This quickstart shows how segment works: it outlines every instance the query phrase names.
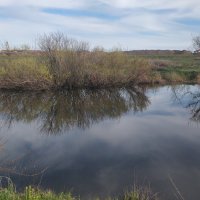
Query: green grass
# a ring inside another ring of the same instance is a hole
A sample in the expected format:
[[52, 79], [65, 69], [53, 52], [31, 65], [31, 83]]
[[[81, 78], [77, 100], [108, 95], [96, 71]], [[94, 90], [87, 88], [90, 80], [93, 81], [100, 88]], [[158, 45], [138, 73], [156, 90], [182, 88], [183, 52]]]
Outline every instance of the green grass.
[[152, 63], [153, 70], [158, 73], [159, 73], [161, 77], [159, 78], [161, 79], [168, 83], [179, 82], [195, 83], [199, 83], [200, 71], [200, 57], [192, 54], [171, 54], [159, 55], [153, 54], [155, 55], [143, 55], [139, 56], [139, 57], [147, 59]]
[[[7, 188], [1, 189], [0, 190], [0, 200], [81, 200], [81, 197], [76, 197], [74, 196], [70, 193], [61, 193], [57, 194], [51, 191], [43, 191], [38, 189], [34, 189], [34, 188], [30, 186], [25, 188], [25, 190], [23, 192], [19, 193], [16, 192], [14, 187], [13, 185], [9, 185]], [[127, 192], [123, 195], [120, 197], [116, 197], [110, 198], [112, 197], [105, 198], [105, 200], [158, 200], [157, 195], [150, 193], [152, 192], [148, 189], [143, 190], [139, 189], [134, 189], [133, 191]], [[95, 198], [92, 200], [100, 200], [100, 198]]]
[[17, 193], [12, 185], [11, 184], [8, 188], [2, 189], [0, 191], [0, 200], [75, 200], [79, 198], [72, 197], [71, 193], [64, 193], [56, 194], [50, 191], [45, 191], [45, 192], [40, 190], [34, 189], [34, 188], [30, 186], [25, 188], [24, 192], [22, 193]]

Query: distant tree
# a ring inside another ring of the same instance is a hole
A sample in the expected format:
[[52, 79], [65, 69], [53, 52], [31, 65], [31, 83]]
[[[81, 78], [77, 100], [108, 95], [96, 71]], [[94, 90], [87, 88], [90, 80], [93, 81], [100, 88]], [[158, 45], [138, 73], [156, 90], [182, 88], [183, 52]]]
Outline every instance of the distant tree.
[[10, 46], [8, 41], [4, 41], [6, 42], [2, 42], [1, 45], [1, 49], [4, 50], [9, 51], [10, 50]]
[[22, 44], [20, 47], [20, 49], [26, 51], [26, 50], [30, 50], [32, 48], [30, 46], [26, 44]]
[[192, 42], [193, 40], [193, 46], [195, 50], [199, 50], [200, 48], [200, 35], [193, 37]]

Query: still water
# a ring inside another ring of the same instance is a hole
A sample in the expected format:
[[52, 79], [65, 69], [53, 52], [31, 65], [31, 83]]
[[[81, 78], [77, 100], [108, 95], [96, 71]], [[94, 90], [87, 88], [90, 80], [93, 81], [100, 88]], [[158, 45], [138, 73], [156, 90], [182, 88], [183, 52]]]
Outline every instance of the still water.
[[0, 174], [11, 177], [18, 190], [29, 184], [38, 186], [44, 189], [51, 189], [57, 192], [64, 191], [70, 191], [74, 194], [79, 195], [85, 200], [93, 197], [116, 196], [131, 188], [135, 184], [142, 186], [148, 186], [163, 199], [176, 199], [175, 185], [185, 199], [200, 200], [200, 194], [200, 85], [180, 85], [178, 86], [168, 86], [152, 88], [116, 89], [92, 91], [88, 90], [75, 90], [71, 92], [44, 93], [26, 93], [0, 92], [0, 140], [1, 144], [0, 159]]

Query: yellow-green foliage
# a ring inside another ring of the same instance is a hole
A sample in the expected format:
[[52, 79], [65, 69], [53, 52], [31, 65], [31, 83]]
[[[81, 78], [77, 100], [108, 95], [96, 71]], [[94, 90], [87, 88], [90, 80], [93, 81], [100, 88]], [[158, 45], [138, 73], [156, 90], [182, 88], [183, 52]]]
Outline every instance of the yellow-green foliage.
[[172, 73], [167, 73], [163, 75], [163, 77], [166, 81], [174, 83], [179, 82], [184, 82], [186, 80], [184, 76], [179, 74], [175, 72], [170, 72]]
[[[36, 189], [32, 188], [34, 187], [28, 186], [30, 187], [26, 187], [24, 192], [23, 193], [19, 193], [15, 192], [14, 187], [9, 187], [5, 189], [0, 189], [0, 200], [81, 200], [81, 198], [72, 196], [71, 193], [62, 193], [56, 194], [50, 191], [43, 191]], [[104, 198], [107, 200], [158, 200], [157, 196], [154, 193], [153, 195], [149, 189], [142, 190], [136, 189], [138, 190], [128, 192], [120, 198]], [[94, 198], [94, 200], [98, 200], [101, 198]]]
[[151, 82], [154, 83], [165, 83], [165, 81], [162, 77], [160, 73], [161, 72], [156, 71], [152, 71], [150, 76], [151, 78]]
[[72, 197], [71, 193], [64, 193], [56, 194], [50, 191], [44, 191], [46, 192], [36, 189], [32, 188], [34, 187], [28, 186], [30, 187], [26, 187], [24, 192], [22, 193], [16, 193], [14, 189], [14, 188], [9, 187], [11, 188], [1, 189], [0, 192], [0, 200], [73, 200], [77, 199], [78, 200], [78, 198]]
[[19, 56], [17, 57], [9, 56], [0, 60], [0, 88], [7, 88], [14, 89], [18, 88], [25, 89], [42, 89], [49, 88], [52, 83], [52, 79], [50, 74], [46, 66], [40, 64], [35, 57], [31, 57]]

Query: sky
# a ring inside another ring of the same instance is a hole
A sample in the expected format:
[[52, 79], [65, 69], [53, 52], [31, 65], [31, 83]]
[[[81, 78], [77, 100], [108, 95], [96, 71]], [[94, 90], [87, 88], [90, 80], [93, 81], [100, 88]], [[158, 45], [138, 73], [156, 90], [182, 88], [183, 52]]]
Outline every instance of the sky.
[[40, 34], [61, 31], [70, 37], [89, 42], [91, 47], [98, 46], [102, 46], [108, 49], [119, 47], [125, 50], [144, 49], [183, 49], [190, 50], [192, 47], [192, 38], [196, 35], [200, 34], [200, 0], [0, 0], [0, 42], [8, 41], [13, 45], [17, 46], [21, 44], [29, 44], [33, 49], [36, 45], [36, 39]]

